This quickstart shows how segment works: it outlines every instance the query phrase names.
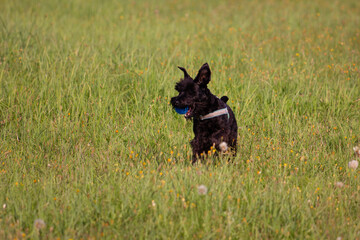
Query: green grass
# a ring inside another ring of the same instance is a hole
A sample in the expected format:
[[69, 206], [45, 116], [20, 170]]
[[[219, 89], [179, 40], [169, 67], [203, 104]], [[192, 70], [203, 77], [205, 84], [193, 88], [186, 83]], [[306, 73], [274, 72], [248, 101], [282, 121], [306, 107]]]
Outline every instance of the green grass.
[[[352, 147], [359, 144], [360, 88], [360, 5], [357, 0], [341, 1], [172, 1], [59, 1], [4, 0], [0, 5], [0, 163], [0, 239], [298, 239], [360, 239], [360, 189], [359, 170], [348, 169], [348, 161], [355, 159]], [[189, 141], [193, 136], [191, 122], [187, 122], [170, 107], [169, 99], [176, 94], [174, 86], [182, 75], [176, 66], [184, 66], [192, 76], [204, 62], [208, 62], [212, 70], [211, 91], [218, 96], [227, 95], [239, 125], [238, 154], [230, 165], [225, 158], [212, 159], [195, 166], [190, 165], [191, 151]], [[43, 219], [47, 226], [39, 231], [34, 226], [35, 219]], [[197, 186], [204, 184], [208, 189], [207, 194], [199, 196]], [[344, 188], [335, 187], [335, 182], [344, 182]]]

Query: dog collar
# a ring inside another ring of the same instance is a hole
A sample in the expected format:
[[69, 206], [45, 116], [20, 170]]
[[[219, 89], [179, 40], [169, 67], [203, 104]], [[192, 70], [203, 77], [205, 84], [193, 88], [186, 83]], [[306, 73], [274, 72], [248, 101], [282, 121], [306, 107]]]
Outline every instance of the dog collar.
[[209, 119], [223, 115], [227, 114], [226, 115], [228, 116], [228, 120], [230, 118], [229, 113], [227, 108], [225, 106], [225, 108], [217, 110], [213, 112], [203, 116], [200, 116], [200, 120], [204, 120]]

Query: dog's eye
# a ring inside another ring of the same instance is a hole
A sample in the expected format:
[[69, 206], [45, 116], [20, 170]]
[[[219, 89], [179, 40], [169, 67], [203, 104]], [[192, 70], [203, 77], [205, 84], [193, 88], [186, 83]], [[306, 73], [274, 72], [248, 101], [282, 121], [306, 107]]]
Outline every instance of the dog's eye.
[[179, 92], [179, 93], [184, 91], [183, 87], [179, 85], [176, 85], [175, 88], [175, 90]]

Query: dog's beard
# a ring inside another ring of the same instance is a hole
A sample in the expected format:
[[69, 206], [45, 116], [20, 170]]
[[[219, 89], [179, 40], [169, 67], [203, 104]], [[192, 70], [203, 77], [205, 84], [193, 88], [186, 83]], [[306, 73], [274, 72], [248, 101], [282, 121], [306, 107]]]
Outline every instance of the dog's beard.
[[197, 118], [201, 116], [199, 115], [205, 115], [206, 113], [206, 109], [208, 108], [207, 103], [208, 102], [196, 102], [195, 104], [187, 106], [189, 107], [189, 109], [187, 113], [186, 113], [184, 117], [187, 119]]

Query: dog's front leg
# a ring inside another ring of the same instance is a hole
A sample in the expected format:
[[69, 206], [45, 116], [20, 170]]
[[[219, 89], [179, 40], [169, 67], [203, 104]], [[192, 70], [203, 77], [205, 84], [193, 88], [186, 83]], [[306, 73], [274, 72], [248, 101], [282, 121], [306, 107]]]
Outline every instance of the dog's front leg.
[[202, 160], [204, 158], [205, 152], [203, 148], [203, 144], [201, 143], [195, 138], [190, 142], [192, 149], [193, 154], [192, 157], [192, 164], [195, 164], [199, 159]]

